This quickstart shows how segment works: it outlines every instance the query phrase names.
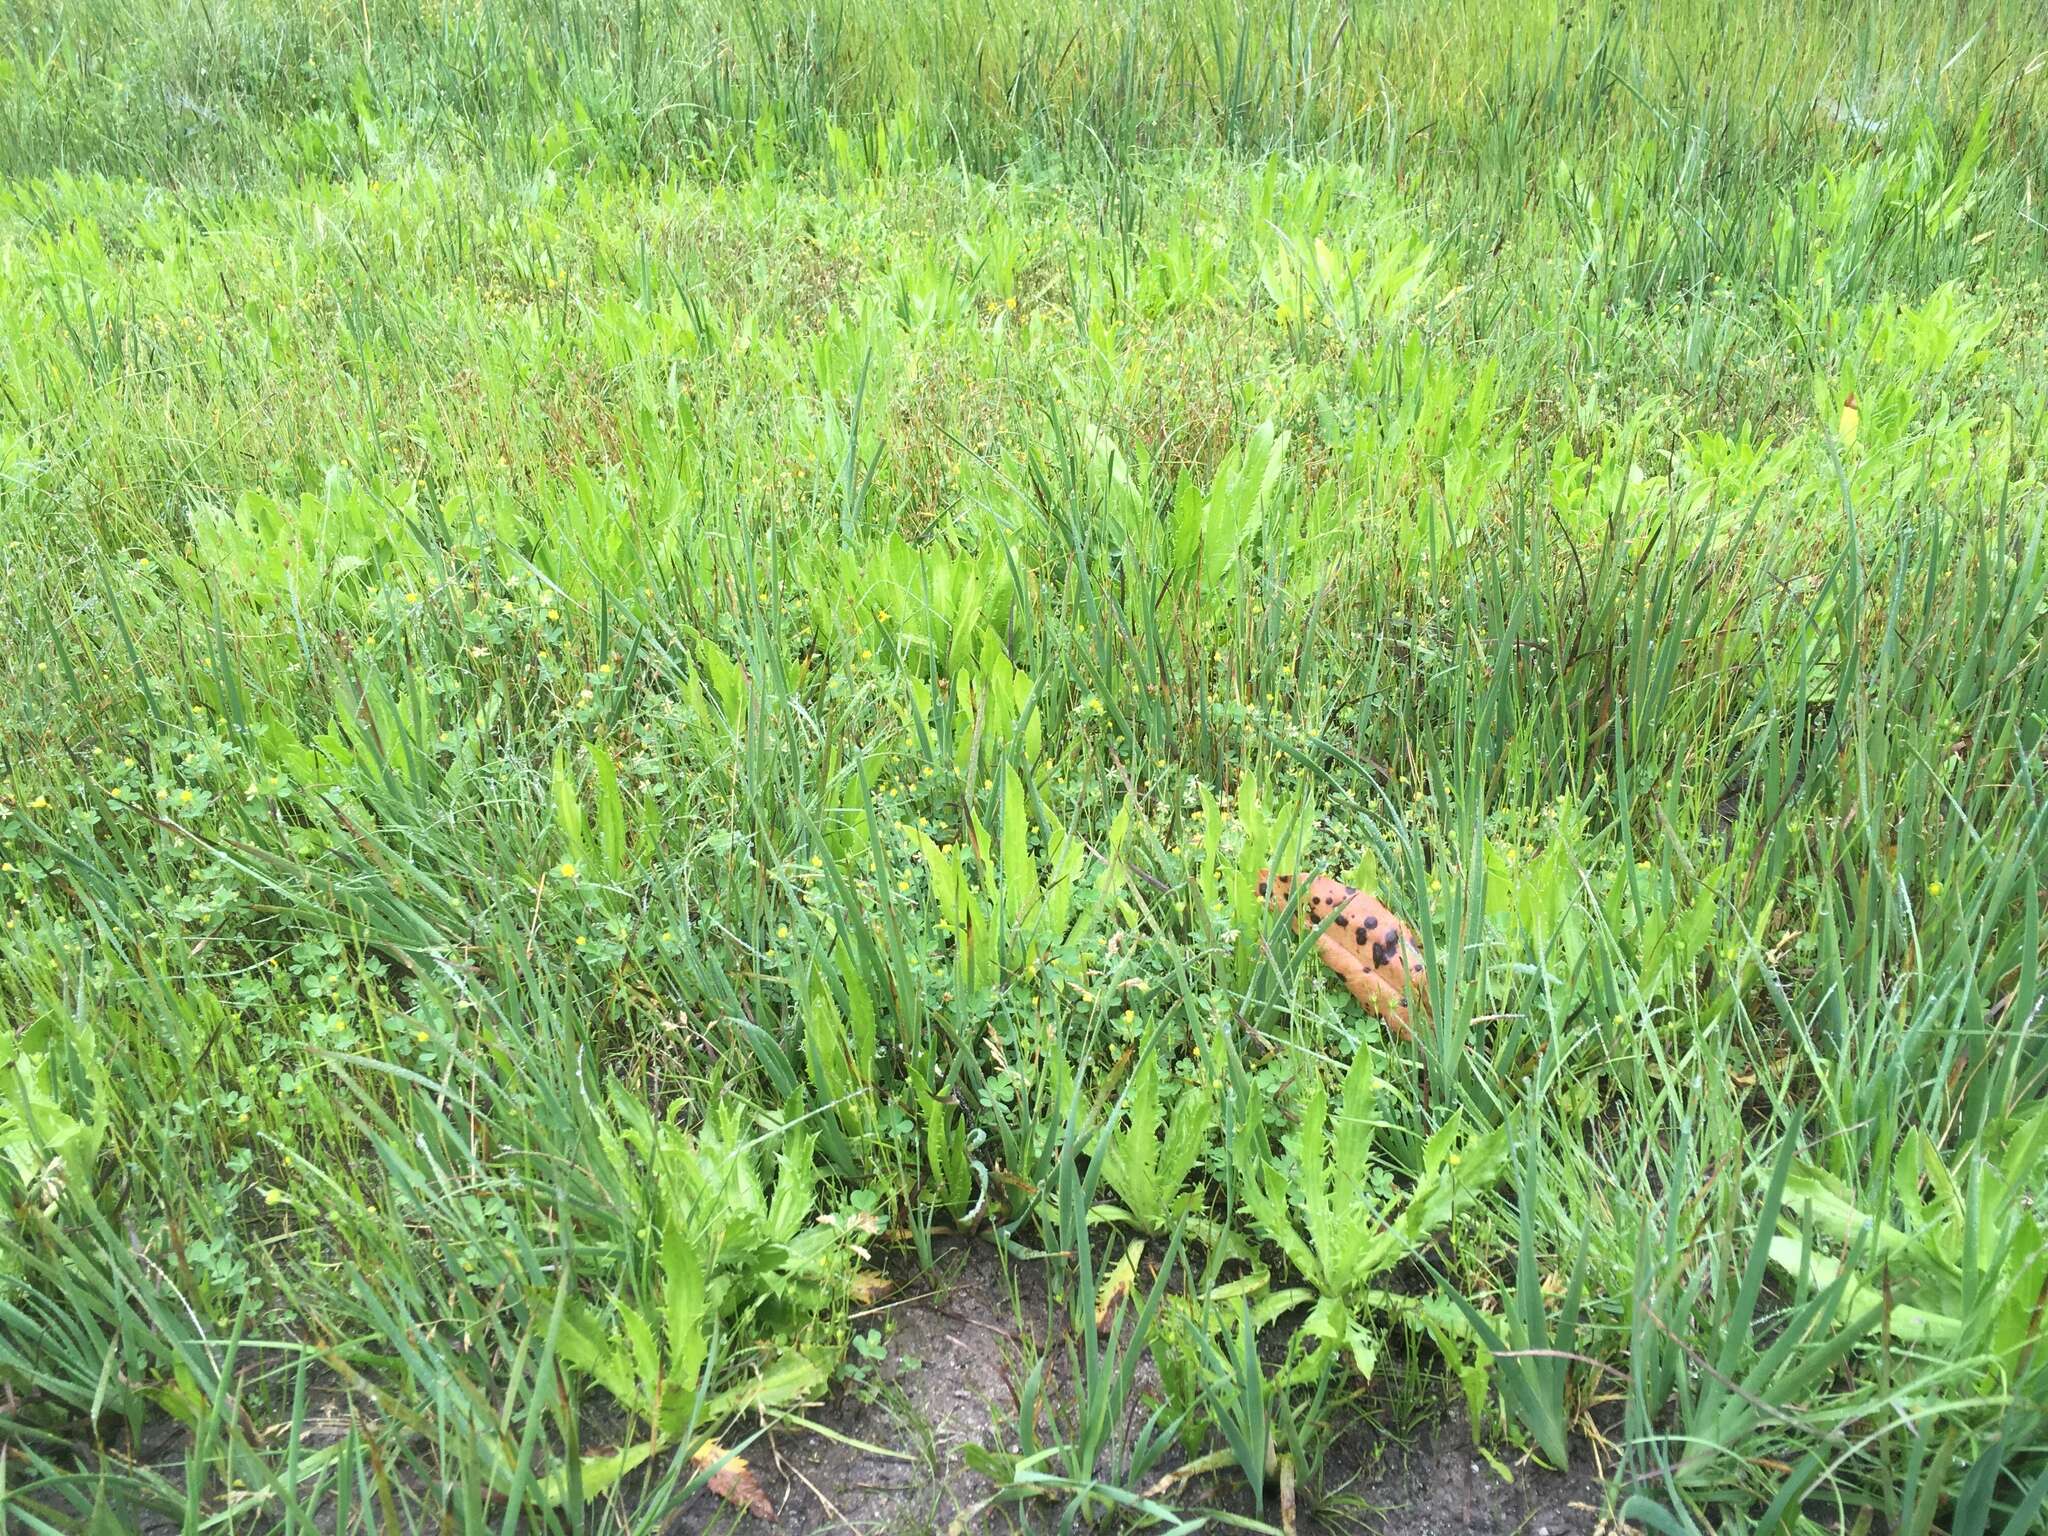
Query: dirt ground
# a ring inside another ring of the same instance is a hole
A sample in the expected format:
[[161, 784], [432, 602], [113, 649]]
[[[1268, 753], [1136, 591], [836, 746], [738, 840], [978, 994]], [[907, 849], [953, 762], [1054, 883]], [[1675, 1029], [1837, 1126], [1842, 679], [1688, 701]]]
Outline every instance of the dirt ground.
[[[964, 1450], [1005, 1436], [1015, 1417], [1015, 1391], [1030, 1345], [1019, 1324], [1048, 1315], [1042, 1277], [1027, 1265], [1006, 1271], [990, 1247], [978, 1244], [944, 1248], [930, 1273], [907, 1275], [897, 1294], [857, 1321], [878, 1361], [857, 1350], [851, 1358], [863, 1374], [807, 1418], [817, 1429], [775, 1428], [753, 1442], [748, 1457], [777, 1514], [773, 1524], [740, 1514], [703, 1492], [684, 1505], [664, 1528], [667, 1536], [776, 1530], [797, 1536], [944, 1536], [956, 1522], [963, 1533], [1052, 1529], [1051, 1508], [983, 1507], [992, 1485], [968, 1465]], [[1326, 1455], [1324, 1508], [1303, 1501], [1297, 1530], [1304, 1536], [1326, 1532], [1383, 1536], [1586, 1536], [1623, 1529], [1604, 1514], [1604, 1489], [1582, 1453], [1566, 1475], [1522, 1465], [1508, 1482], [1475, 1448], [1460, 1414], [1396, 1439], [1358, 1423], [1346, 1429]], [[1229, 1529], [1253, 1511], [1242, 1481], [1234, 1473], [1190, 1480], [1174, 1497], [1190, 1518], [1215, 1509], [1214, 1529]], [[1277, 1530], [1279, 1512], [1269, 1496], [1263, 1519]]]
[[[941, 1247], [930, 1270], [900, 1266], [895, 1293], [854, 1318], [856, 1338], [844, 1380], [827, 1402], [751, 1438], [729, 1432], [725, 1442], [742, 1449], [775, 1517], [765, 1522], [704, 1490], [671, 1511], [651, 1511], [663, 1536], [938, 1536], [1051, 1532], [1059, 1514], [1051, 1501], [991, 1506], [994, 1484], [970, 1465], [969, 1448], [1014, 1444], [1018, 1388], [1041, 1351], [1057, 1366], [1065, 1347], [1044, 1335], [1064, 1322], [1039, 1265], [1003, 1263], [989, 1243], [955, 1243]], [[1437, 1415], [1411, 1395], [1404, 1403], [1368, 1401], [1375, 1418], [1354, 1418], [1327, 1448], [1320, 1482], [1300, 1489], [1296, 1536], [1616, 1536], [1626, 1528], [1605, 1513], [1609, 1502], [1589, 1448], [1577, 1447], [1569, 1474], [1522, 1464], [1508, 1478], [1476, 1448], [1460, 1411]], [[1278, 1502], [1270, 1490], [1261, 1510], [1236, 1470], [1189, 1477], [1165, 1501], [1213, 1530], [1280, 1530]], [[185, 1446], [182, 1428], [166, 1421], [152, 1427], [140, 1456], [174, 1478]], [[586, 1447], [608, 1443], [631, 1432], [629, 1421], [595, 1401], [585, 1404]], [[346, 1398], [337, 1391], [333, 1411], [312, 1414], [324, 1434], [348, 1422]], [[175, 1518], [143, 1517], [138, 1536], [177, 1530]], [[1138, 1392], [1158, 1396], [1149, 1360], [1138, 1369]], [[1155, 1477], [1179, 1464], [1170, 1452]]]

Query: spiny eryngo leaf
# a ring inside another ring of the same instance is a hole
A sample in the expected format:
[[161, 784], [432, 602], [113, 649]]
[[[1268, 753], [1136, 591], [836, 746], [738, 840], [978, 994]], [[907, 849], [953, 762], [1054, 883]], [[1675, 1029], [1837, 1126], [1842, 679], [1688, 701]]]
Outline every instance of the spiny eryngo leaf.
[[1105, 1148], [1104, 1169], [1106, 1179], [1141, 1218], [1157, 1204], [1157, 1183], [1159, 1106], [1157, 1054], [1147, 1050], [1135, 1068], [1126, 1099], [1124, 1121]]
[[1182, 1088], [1169, 1115], [1162, 1112], [1160, 1071], [1155, 1053], [1147, 1052], [1135, 1070], [1126, 1101], [1123, 1121], [1110, 1138], [1103, 1157], [1104, 1176], [1125, 1202], [1133, 1222], [1154, 1233], [1170, 1224], [1182, 1203], [1183, 1186], [1206, 1146], [1216, 1107], [1210, 1091], [1197, 1087]]
[[777, 1159], [777, 1178], [768, 1213], [768, 1228], [773, 1240], [786, 1244], [808, 1223], [813, 1205], [816, 1185], [814, 1154], [815, 1139], [809, 1132], [787, 1131]]
[[1291, 1265], [1305, 1278], [1322, 1287], [1328, 1283], [1316, 1253], [1295, 1228], [1289, 1207], [1289, 1186], [1278, 1159], [1273, 1156], [1263, 1131], [1252, 1121], [1241, 1124], [1233, 1154], [1242, 1174], [1239, 1194], [1254, 1225], [1265, 1238], [1278, 1246]]
[[1459, 1142], [1460, 1120], [1456, 1115], [1425, 1143], [1422, 1174], [1412, 1195], [1392, 1227], [1373, 1240], [1374, 1273], [1417, 1248], [1459, 1208], [1497, 1183], [1506, 1160], [1507, 1131], [1505, 1126]]
[[1206, 1146], [1216, 1107], [1213, 1092], [1207, 1087], [1190, 1087], [1182, 1089], [1167, 1124], [1158, 1170], [1160, 1185], [1170, 1198], [1179, 1191], [1201, 1157]]
[[603, 1320], [586, 1302], [573, 1298], [566, 1304], [557, 1338], [557, 1354], [564, 1363], [594, 1380], [622, 1404], [632, 1405], [639, 1394], [631, 1355], [610, 1337]]
[[664, 1380], [663, 1363], [649, 1320], [636, 1308], [620, 1297], [615, 1307], [623, 1342], [628, 1352], [636, 1384], [633, 1394], [622, 1400], [625, 1405], [644, 1411], [655, 1399], [658, 1384]]
[[[577, 1482], [583, 1497], [588, 1498], [604, 1493], [644, 1463], [661, 1445], [654, 1439], [642, 1438], [618, 1451], [590, 1454], [581, 1458]], [[565, 1466], [543, 1479], [538, 1490], [542, 1501], [558, 1506], [567, 1500], [569, 1485], [569, 1471]]]
[[672, 1224], [664, 1235], [661, 1250], [664, 1332], [667, 1355], [666, 1377], [694, 1390], [706, 1352], [705, 1319], [705, 1282], [702, 1253], [686, 1237], [680, 1224]]
[[1374, 1139], [1376, 1102], [1372, 1049], [1362, 1038], [1341, 1089], [1339, 1110], [1334, 1132], [1333, 1156], [1340, 1187], [1363, 1188]]
[[1348, 1352], [1362, 1379], [1370, 1380], [1376, 1366], [1379, 1346], [1378, 1337], [1351, 1309], [1335, 1298], [1324, 1298], [1318, 1302], [1301, 1325], [1300, 1332], [1306, 1337], [1321, 1341], [1326, 1346], [1344, 1347]]
[[1312, 1080], [1300, 1100], [1300, 1121], [1294, 1144], [1297, 1168], [1297, 1187], [1302, 1205], [1307, 1236], [1320, 1261], [1318, 1268], [1334, 1289], [1346, 1286], [1350, 1268], [1347, 1259], [1356, 1249], [1352, 1241], [1357, 1200], [1362, 1191], [1356, 1186], [1346, 1189], [1340, 1182], [1333, 1193], [1326, 1127], [1328, 1100], [1319, 1080]]

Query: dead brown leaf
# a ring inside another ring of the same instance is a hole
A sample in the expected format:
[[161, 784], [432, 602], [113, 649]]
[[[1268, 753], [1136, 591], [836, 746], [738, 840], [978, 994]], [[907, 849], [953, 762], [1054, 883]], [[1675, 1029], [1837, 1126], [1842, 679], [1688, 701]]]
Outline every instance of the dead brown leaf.
[[1145, 1245], [1142, 1240], [1132, 1240], [1122, 1258], [1105, 1275], [1098, 1288], [1095, 1311], [1097, 1331], [1106, 1332], [1117, 1307], [1132, 1290]]
[[727, 1452], [717, 1441], [707, 1440], [692, 1454], [692, 1463], [701, 1470], [718, 1467], [710, 1476], [708, 1485], [713, 1494], [728, 1503], [764, 1521], [772, 1522], [775, 1518], [774, 1507], [744, 1458]]

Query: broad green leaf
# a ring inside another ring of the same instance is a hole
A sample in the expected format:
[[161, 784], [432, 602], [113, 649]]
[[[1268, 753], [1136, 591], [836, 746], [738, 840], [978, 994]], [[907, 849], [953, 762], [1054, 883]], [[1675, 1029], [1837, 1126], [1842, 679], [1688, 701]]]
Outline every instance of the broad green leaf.
[[1840, 1182], [1818, 1169], [1801, 1165], [1787, 1175], [1783, 1202], [1788, 1211], [1808, 1216], [1818, 1227], [1845, 1244], [1858, 1240], [1870, 1244], [1875, 1258], [1906, 1256], [1916, 1248], [1912, 1236], [1862, 1211]]
[[1029, 847], [1030, 822], [1023, 781], [1014, 767], [1006, 765], [1003, 770], [1003, 797], [1001, 858], [1004, 910], [1007, 923], [1021, 927], [1033, 914], [1039, 895], [1036, 867]]
[[[1856, 1275], [1846, 1273], [1842, 1261], [1795, 1236], [1779, 1235], [1769, 1241], [1770, 1260], [1788, 1274], [1799, 1277], [1803, 1260], [1806, 1272], [1817, 1285], [1824, 1287], [1843, 1281], [1847, 1315], [1857, 1316], [1873, 1309], [1884, 1312], [1885, 1294]], [[1886, 1315], [1886, 1324], [1894, 1337], [1913, 1343], [1951, 1342], [1960, 1336], [1961, 1324], [1956, 1318], [1929, 1313], [1908, 1305], [1894, 1303]]]
[[963, 943], [969, 934], [969, 914], [966, 885], [959, 856], [942, 848], [922, 831], [912, 834], [923, 854], [931, 880], [934, 898], [942, 915], [953, 925]]
[[552, 794], [557, 826], [575, 862], [587, 862], [586, 819], [577, 791], [568, 774], [566, 759], [562, 749], [558, 747], [553, 756], [551, 779]]

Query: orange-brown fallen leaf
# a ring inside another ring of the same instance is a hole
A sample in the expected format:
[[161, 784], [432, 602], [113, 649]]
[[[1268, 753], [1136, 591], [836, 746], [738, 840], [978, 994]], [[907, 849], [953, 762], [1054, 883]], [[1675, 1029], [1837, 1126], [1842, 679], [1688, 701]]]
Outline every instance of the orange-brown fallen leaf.
[[[1411, 1039], [1409, 1003], [1427, 1006], [1426, 974], [1419, 937], [1375, 897], [1326, 876], [1309, 880], [1304, 899], [1297, 909], [1296, 925], [1305, 930], [1328, 924], [1317, 937], [1317, 951], [1323, 962], [1343, 980], [1354, 999], [1405, 1039]], [[1277, 912], [1285, 910], [1299, 877], [1259, 870], [1258, 891]]]
[[720, 1499], [763, 1520], [772, 1522], [775, 1518], [774, 1508], [743, 1456], [728, 1453], [717, 1441], [707, 1440], [692, 1454], [693, 1464], [700, 1470], [716, 1467], [708, 1481], [709, 1489]]

